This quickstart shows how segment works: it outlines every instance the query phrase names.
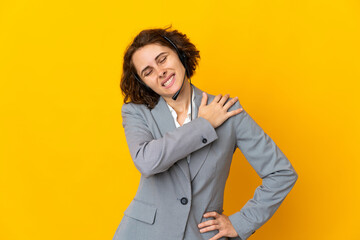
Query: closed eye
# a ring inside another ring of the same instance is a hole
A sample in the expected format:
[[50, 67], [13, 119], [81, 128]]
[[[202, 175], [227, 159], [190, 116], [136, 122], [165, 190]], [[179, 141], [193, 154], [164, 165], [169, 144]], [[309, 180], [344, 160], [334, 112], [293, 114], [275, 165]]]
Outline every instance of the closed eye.
[[148, 72], [143, 75], [148, 76], [152, 73], [152, 70]]
[[160, 61], [160, 63], [166, 62], [165, 61], [167, 58], [167, 56], [163, 57]]

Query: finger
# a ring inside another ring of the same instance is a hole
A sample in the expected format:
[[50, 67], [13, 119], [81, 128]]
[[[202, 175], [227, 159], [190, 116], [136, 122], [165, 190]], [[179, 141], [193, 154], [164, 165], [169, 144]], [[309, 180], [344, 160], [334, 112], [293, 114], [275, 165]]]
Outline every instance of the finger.
[[208, 240], [215, 240], [219, 239], [225, 235], [220, 232], [214, 236], [210, 239]]
[[205, 106], [207, 102], [207, 98], [208, 98], [206, 93], [204, 91], [202, 94], [202, 98], [200, 106]]
[[204, 214], [203, 217], [208, 218], [208, 217], [212, 217], [216, 218], [219, 214], [216, 212], [208, 212]]
[[227, 116], [230, 117], [231, 117], [240, 113], [243, 111], [243, 108], [240, 108], [229, 112], [227, 112]]
[[201, 228], [212, 225], [218, 225], [218, 222], [215, 220], [210, 220], [203, 222], [199, 224], [198, 225], [199, 228]]
[[218, 103], [222, 96], [222, 94], [218, 94], [220, 95], [215, 96], [212, 102], [213, 103]]
[[223, 95], [225, 96], [221, 98], [219, 102], [222, 106], [223, 106], [228, 99], [229, 99], [230, 95], [229, 94], [225, 94], [227, 95]]
[[218, 225], [213, 225], [200, 229], [200, 232], [203, 233], [205, 232], [217, 230], [219, 227]]
[[233, 98], [227, 102], [224, 106], [225, 109], [227, 110], [238, 101], [238, 97], [234, 97], [236, 98]]

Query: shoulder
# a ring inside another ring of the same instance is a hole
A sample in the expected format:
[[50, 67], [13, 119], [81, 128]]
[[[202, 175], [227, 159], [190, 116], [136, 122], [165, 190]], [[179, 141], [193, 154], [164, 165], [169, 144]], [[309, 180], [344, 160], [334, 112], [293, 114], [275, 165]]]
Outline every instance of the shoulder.
[[128, 103], [124, 103], [122, 106], [121, 110], [122, 114], [125, 114], [130, 113], [128, 114], [134, 113], [138, 113], [146, 111], [150, 111], [150, 109], [146, 106], [143, 104], [137, 104], [130, 102]]
[[[238, 99], [229, 109], [229, 111], [235, 110], [240, 108], [244, 108], [243, 107], [240, 102], [240, 99]], [[229, 98], [229, 100], [228, 101], [232, 99], [234, 98]]]
[[[240, 103], [240, 99], [239, 99], [227, 110], [230, 111], [235, 110], [241, 108], [243, 108], [241, 104]], [[211, 103], [214, 99], [217, 96], [212, 94], [207, 93], [208, 99], [208, 100], [207, 104]], [[231, 100], [234, 98], [229, 98], [226, 102], [226, 103]], [[224, 94], [221, 95], [224, 96]]]
[[[230, 117], [229, 119], [234, 125], [235, 126], [239, 126], [247, 116], [248, 115], [245, 108], [244, 108], [240, 102], [240, 99], [238, 99], [228, 110], [228, 112], [238, 109], [242, 108], [243, 110], [239, 113], [234, 116]], [[234, 98], [229, 98], [228, 102], [229, 101]]]
[[143, 125], [147, 125], [148, 122], [151, 121], [151, 113], [149, 108], [143, 104], [137, 104], [129, 102], [130, 103], [124, 103], [121, 108], [121, 112], [122, 122], [123, 126], [137, 126], [137, 124]]

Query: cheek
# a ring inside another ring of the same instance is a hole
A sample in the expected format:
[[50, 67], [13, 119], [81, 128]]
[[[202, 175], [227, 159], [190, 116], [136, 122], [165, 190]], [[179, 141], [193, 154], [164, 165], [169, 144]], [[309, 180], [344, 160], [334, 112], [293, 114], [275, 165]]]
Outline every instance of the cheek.
[[157, 86], [156, 85], [156, 77], [154, 76], [149, 77], [151, 76], [147, 77], [144, 81], [146, 84], [147, 85], [151, 87]]
[[181, 72], [184, 73], [185, 73], [185, 68], [181, 62], [180, 61], [179, 59], [178, 68], [178, 70], [179, 68]]
[[155, 92], [160, 95], [160, 91], [161, 87], [158, 85], [156, 77], [152, 77], [154, 78], [148, 78], [145, 80], [144, 81], [145, 84], [149, 87]]

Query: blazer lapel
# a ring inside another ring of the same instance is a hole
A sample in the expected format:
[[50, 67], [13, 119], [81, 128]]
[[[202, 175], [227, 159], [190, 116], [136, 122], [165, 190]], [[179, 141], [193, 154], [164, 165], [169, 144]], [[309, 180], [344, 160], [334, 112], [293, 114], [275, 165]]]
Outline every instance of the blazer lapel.
[[[170, 111], [165, 100], [161, 97], [160, 96], [159, 101], [155, 107], [151, 110], [151, 112], [155, 120], [160, 131], [162, 136], [164, 136], [167, 132], [172, 131], [176, 129], [175, 123]], [[178, 161], [174, 164], [178, 165], [183, 172], [187, 179], [190, 180], [190, 175], [189, 166], [186, 158], [183, 159]]]
[[[193, 180], [203, 165], [206, 159], [212, 144], [211, 143], [206, 146], [191, 154], [190, 159], [190, 171], [191, 181]], [[195, 113], [196, 119], [198, 116], [198, 110], [201, 103], [202, 95], [202, 91], [194, 86], [193, 85], [195, 95], [194, 99], [196, 107], [195, 108]]]
[[[210, 144], [202, 148], [195, 152], [190, 155], [190, 165], [185, 158], [175, 163], [181, 168], [181, 169], [187, 178], [192, 181], [195, 177], [204, 163], [207, 157], [209, 151], [212, 144]], [[161, 96], [158, 103], [151, 111], [153, 116], [162, 135], [163, 136], [168, 132], [176, 129], [175, 123], [170, 111], [165, 100]], [[195, 109], [193, 109], [195, 118], [197, 118], [198, 114], [198, 110], [201, 103], [202, 95], [202, 91], [193, 85], [194, 91], [194, 95]], [[192, 136], [185, 136], [190, 138]]]
[[176, 129], [175, 123], [170, 111], [165, 100], [161, 97], [160, 97], [158, 102], [156, 106], [152, 109], [151, 108], [151, 112], [156, 122], [158, 127], [160, 130], [162, 136], [163, 136], [168, 132]]

